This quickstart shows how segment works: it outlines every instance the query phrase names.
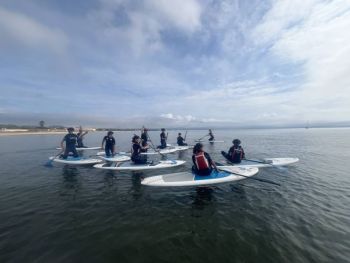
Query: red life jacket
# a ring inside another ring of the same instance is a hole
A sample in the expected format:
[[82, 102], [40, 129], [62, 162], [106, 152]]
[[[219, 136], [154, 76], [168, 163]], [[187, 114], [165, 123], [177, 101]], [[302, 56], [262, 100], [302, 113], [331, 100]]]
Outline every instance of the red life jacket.
[[195, 163], [196, 165], [198, 170], [202, 170], [209, 169], [210, 167], [209, 163], [207, 159], [204, 154], [204, 152], [200, 152], [200, 153], [195, 154]]

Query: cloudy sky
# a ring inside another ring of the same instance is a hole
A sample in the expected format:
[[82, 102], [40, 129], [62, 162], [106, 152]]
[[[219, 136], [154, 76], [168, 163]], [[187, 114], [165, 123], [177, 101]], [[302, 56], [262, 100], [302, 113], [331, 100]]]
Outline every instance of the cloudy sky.
[[170, 125], [206, 126], [225, 125], [281, 125], [311, 122], [341, 122], [350, 120], [350, 0], [327, 1], [313, 0], [282, 0], [278, 1], [244, 0], [219, 1], [215, 0], [134, 0], [34, 0], [30, 1], [10, 0], [0, 0], [0, 122], [31, 123], [43, 119], [48, 123], [79, 124], [105, 126]]

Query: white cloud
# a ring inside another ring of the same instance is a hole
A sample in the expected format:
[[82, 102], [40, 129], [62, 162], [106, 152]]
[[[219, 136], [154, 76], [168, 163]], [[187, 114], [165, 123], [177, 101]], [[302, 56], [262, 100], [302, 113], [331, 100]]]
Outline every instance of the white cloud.
[[40, 23], [34, 19], [23, 14], [15, 12], [10, 11], [1, 7], [0, 8], [0, 32], [1, 38], [0, 45], [9, 45], [7, 46], [19, 45], [37, 48], [46, 48], [58, 53], [62, 53], [66, 50], [68, 43], [68, 39], [64, 33], [60, 30], [56, 28], [51, 28], [47, 26]]
[[186, 122], [196, 121], [197, 120], [194, 116], [190, 115], [180, 116], [182, 115], [175, 115], [171, 113], [167, 113], [165, 114], [161, 114], [160, 116], [161, 118], [170, 119], [175, 121]]

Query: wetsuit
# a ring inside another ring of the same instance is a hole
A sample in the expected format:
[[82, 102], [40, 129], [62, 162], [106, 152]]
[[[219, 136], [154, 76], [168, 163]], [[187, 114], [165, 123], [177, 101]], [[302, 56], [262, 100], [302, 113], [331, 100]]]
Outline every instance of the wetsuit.
[[200, 175], [207, 176], [205, 175], [210, 175], [213, 169], [211, 165], [212, 164], [212, 160], [209, 154], [205, 152], [199, 152], [201, 153], [193, 154], [192, 156], [192, 160], [194, 165], [192, 166], [192, 170], [195, 174]]
[[133, 143], [131, 151], [131, 160], [136, 164], [143, 164], [147, 163], [147, 156], [145, 155], [140, 155], [142, 154], [140, 153], [144, 151], [141, 146], [141, 145], [137, 143]]
[[113, 156], [114, 152], [115, 140], [113, 136], [112, 137], [106, 136], [103, 139], [104, 142], [105, 140], [105, 153], [106, 157], [110, 157]]
[[148, 136], [147, 132], [143, 132], [141, 135], [141, 138], [142, 142], [146, 142], [146, 144], [148, 140]]
[[71, 134], [70, 133], [66, 134], [63, 140], [64, 142], [65, 140], [66, 145], [64, 153], [62, 156], [63, 159], [67, 159], [68, 156], [70, 152], [74, 154], [72, 155], [75, 157], [79, 157], [78, 153], [76, 149], [77, 137], [79, 137], [75, 134]]
[[82, 148], [85, 147], [83, 143], [83, 137], [81, 135], [84, 133], [79, 133], [81, 132], [77, 133], [77, 146], [78, 148]]
[[187, 146], [187, 143], [184, 143], [184, 138], [182, 136], [178, 136], [177, 138], [177, 142], [178, 146]]
[[207, 140], [211, 141], [214, 141], [214, 137], [213, 133], [210, 132], [209, 134], [210, 138]]
[[228, 160], [233, 163], [241, 163], [241, 160], [245, 158], [245, 154], [243, 148], [240, 146], [232, 146], [229, 150], [229, 152], [227, 153], [223, 151], [221, 152], [224, 157]]
[[166, 139], [166, 135], [165, 132], [162, 132], [160, 135], [160, 139], [161, 145], [156, 148], [158, 148], [163, 149], [167, 147]]

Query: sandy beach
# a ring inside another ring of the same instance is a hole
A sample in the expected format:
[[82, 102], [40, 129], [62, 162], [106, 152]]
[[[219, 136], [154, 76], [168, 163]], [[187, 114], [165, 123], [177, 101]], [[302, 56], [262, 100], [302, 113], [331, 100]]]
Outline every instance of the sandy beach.
[[5, 131], [4, 132], [0, 131], [0, 136], [12, 136], [29, 135], [50, 135], [65, 134], [68, 132], [64, 131], [51, 131], [53, 132], [45, 131], [36, 131], [38, 132], [32, 131], [24, 131], [19, 132], [15, 131], [11, 132]]

